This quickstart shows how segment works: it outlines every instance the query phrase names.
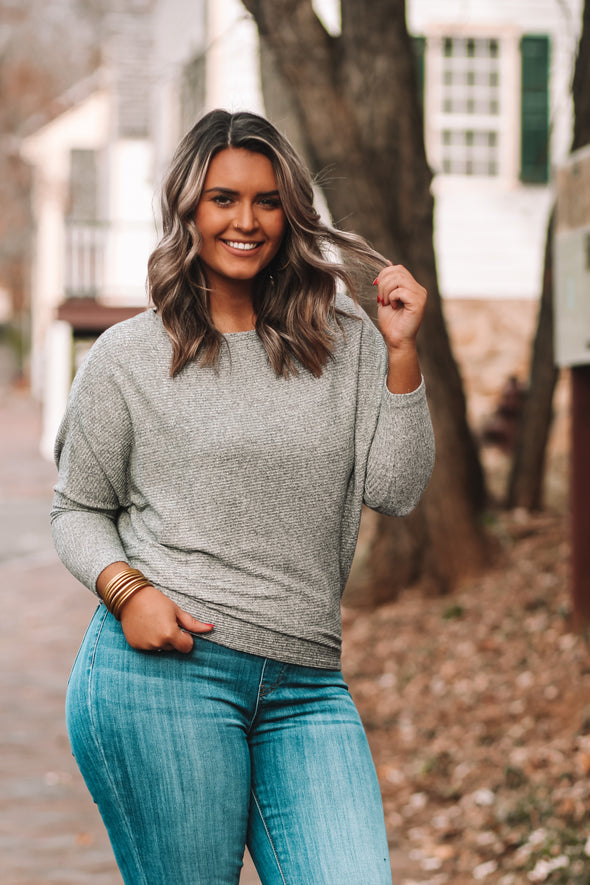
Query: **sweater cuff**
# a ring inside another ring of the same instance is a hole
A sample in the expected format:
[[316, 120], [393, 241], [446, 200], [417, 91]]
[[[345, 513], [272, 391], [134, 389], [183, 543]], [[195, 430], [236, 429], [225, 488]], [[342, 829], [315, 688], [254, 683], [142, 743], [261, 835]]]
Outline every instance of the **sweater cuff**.
[[414, 390], [407, 393], [392, 393], [387, 386], [386, 382], [383, 383], [383, 392], [382, 399], [384, 407], [395, 409], [401, 409], [413, 406], [423, 401], [426, 397], [426, 389], [424, 377], [421, 375], [421, 381], [419, 386]]

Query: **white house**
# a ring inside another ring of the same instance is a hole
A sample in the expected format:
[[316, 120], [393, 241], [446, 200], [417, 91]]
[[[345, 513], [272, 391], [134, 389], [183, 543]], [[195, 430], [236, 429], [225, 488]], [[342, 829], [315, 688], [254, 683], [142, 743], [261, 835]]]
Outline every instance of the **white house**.
[[444, 0], [408, 0], [408, 26], [413, 34], [424, 37], [424, 81], [425, 137], [429, 160], [435, 173], [437, 257], [443, 294], [453, 297], [534, 298], [539, 296], [544, 242], [548, 215], [553, 199], [553, 172], [568, 154], [571, 141], [572, 111], [570, 88], [580, 30], [582, 0]]
[[[77, 358], [88, 342], [111, 323], [145, 307], [146, 262], [157, 236], [157, 192], [164, 169], [180, 136], [203, 110], [216, 106], [263, 111], [256, 27], [239, 0], [111, 0], [104, 69], [66, 96], [64, 112], [24, 139], [22, 153], [34, 167], [37, 240], [32, 288], [32, 387], [45, 406], [42, 451], [49, 456]], [[426, 147], [435, 176], [433, 187], [436, 198], [435, 234], [441, 289], [446, 297], [534, 299], [539, 295], [545, 229], [553, 195], [553, 171], [567, 156], [571, 138], [570, 84], [580, 27], [582, 0], [407, 0], [408, 27], [415, 38], [422, 73]], [[316, 10], [332, 34], [339, 29], [339, 0], [314, 0]]]

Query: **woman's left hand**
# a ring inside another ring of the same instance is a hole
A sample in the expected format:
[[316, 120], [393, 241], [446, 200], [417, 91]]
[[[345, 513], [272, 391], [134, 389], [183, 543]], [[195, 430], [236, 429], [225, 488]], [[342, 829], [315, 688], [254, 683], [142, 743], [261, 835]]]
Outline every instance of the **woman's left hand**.
[[390, 351], [403, 350], [409, 345], [413, 348], [418, 330], [422, 321], [426, 302], [427, 292], [413, 277], [407, 269], [401, 265], [392, 265], [383, 269], [374, 283], [379, 286], [377, 298], [379, 306], [377, 318], [380, 331]]

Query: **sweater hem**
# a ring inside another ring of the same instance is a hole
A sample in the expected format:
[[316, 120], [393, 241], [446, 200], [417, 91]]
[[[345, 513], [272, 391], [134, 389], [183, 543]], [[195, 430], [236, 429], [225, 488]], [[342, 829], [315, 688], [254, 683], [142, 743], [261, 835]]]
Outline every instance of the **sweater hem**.
[[235, 650], [285, 663], [321, 669], [341, 670], [341, 641], [338, 637], [338, 646], [330, 647], [320, 644], [316, 641], [294, 636], [234, 617], [202, 602], [160, 587], [159, 589], [191, 615], [201, 621], [214, 624], [214, 629], [209, 633], [191, 634]]

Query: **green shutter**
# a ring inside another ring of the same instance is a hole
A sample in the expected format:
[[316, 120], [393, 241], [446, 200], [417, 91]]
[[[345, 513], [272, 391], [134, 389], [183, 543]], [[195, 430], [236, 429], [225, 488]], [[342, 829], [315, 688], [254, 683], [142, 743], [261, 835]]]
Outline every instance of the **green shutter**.
[[426, 38], [423, 36], [414, 36], [412, 39], [416, 62], [418, 87], [420, 108], [423, 109], [424, 103], [424, 61]]
[[548, 36], [532, 35], [524, 35], [521, 41], [522, 87], [521, 104], [521, 180], [526, 183], [547, 183], [549, 176], [549, 61], [550, 45]]

